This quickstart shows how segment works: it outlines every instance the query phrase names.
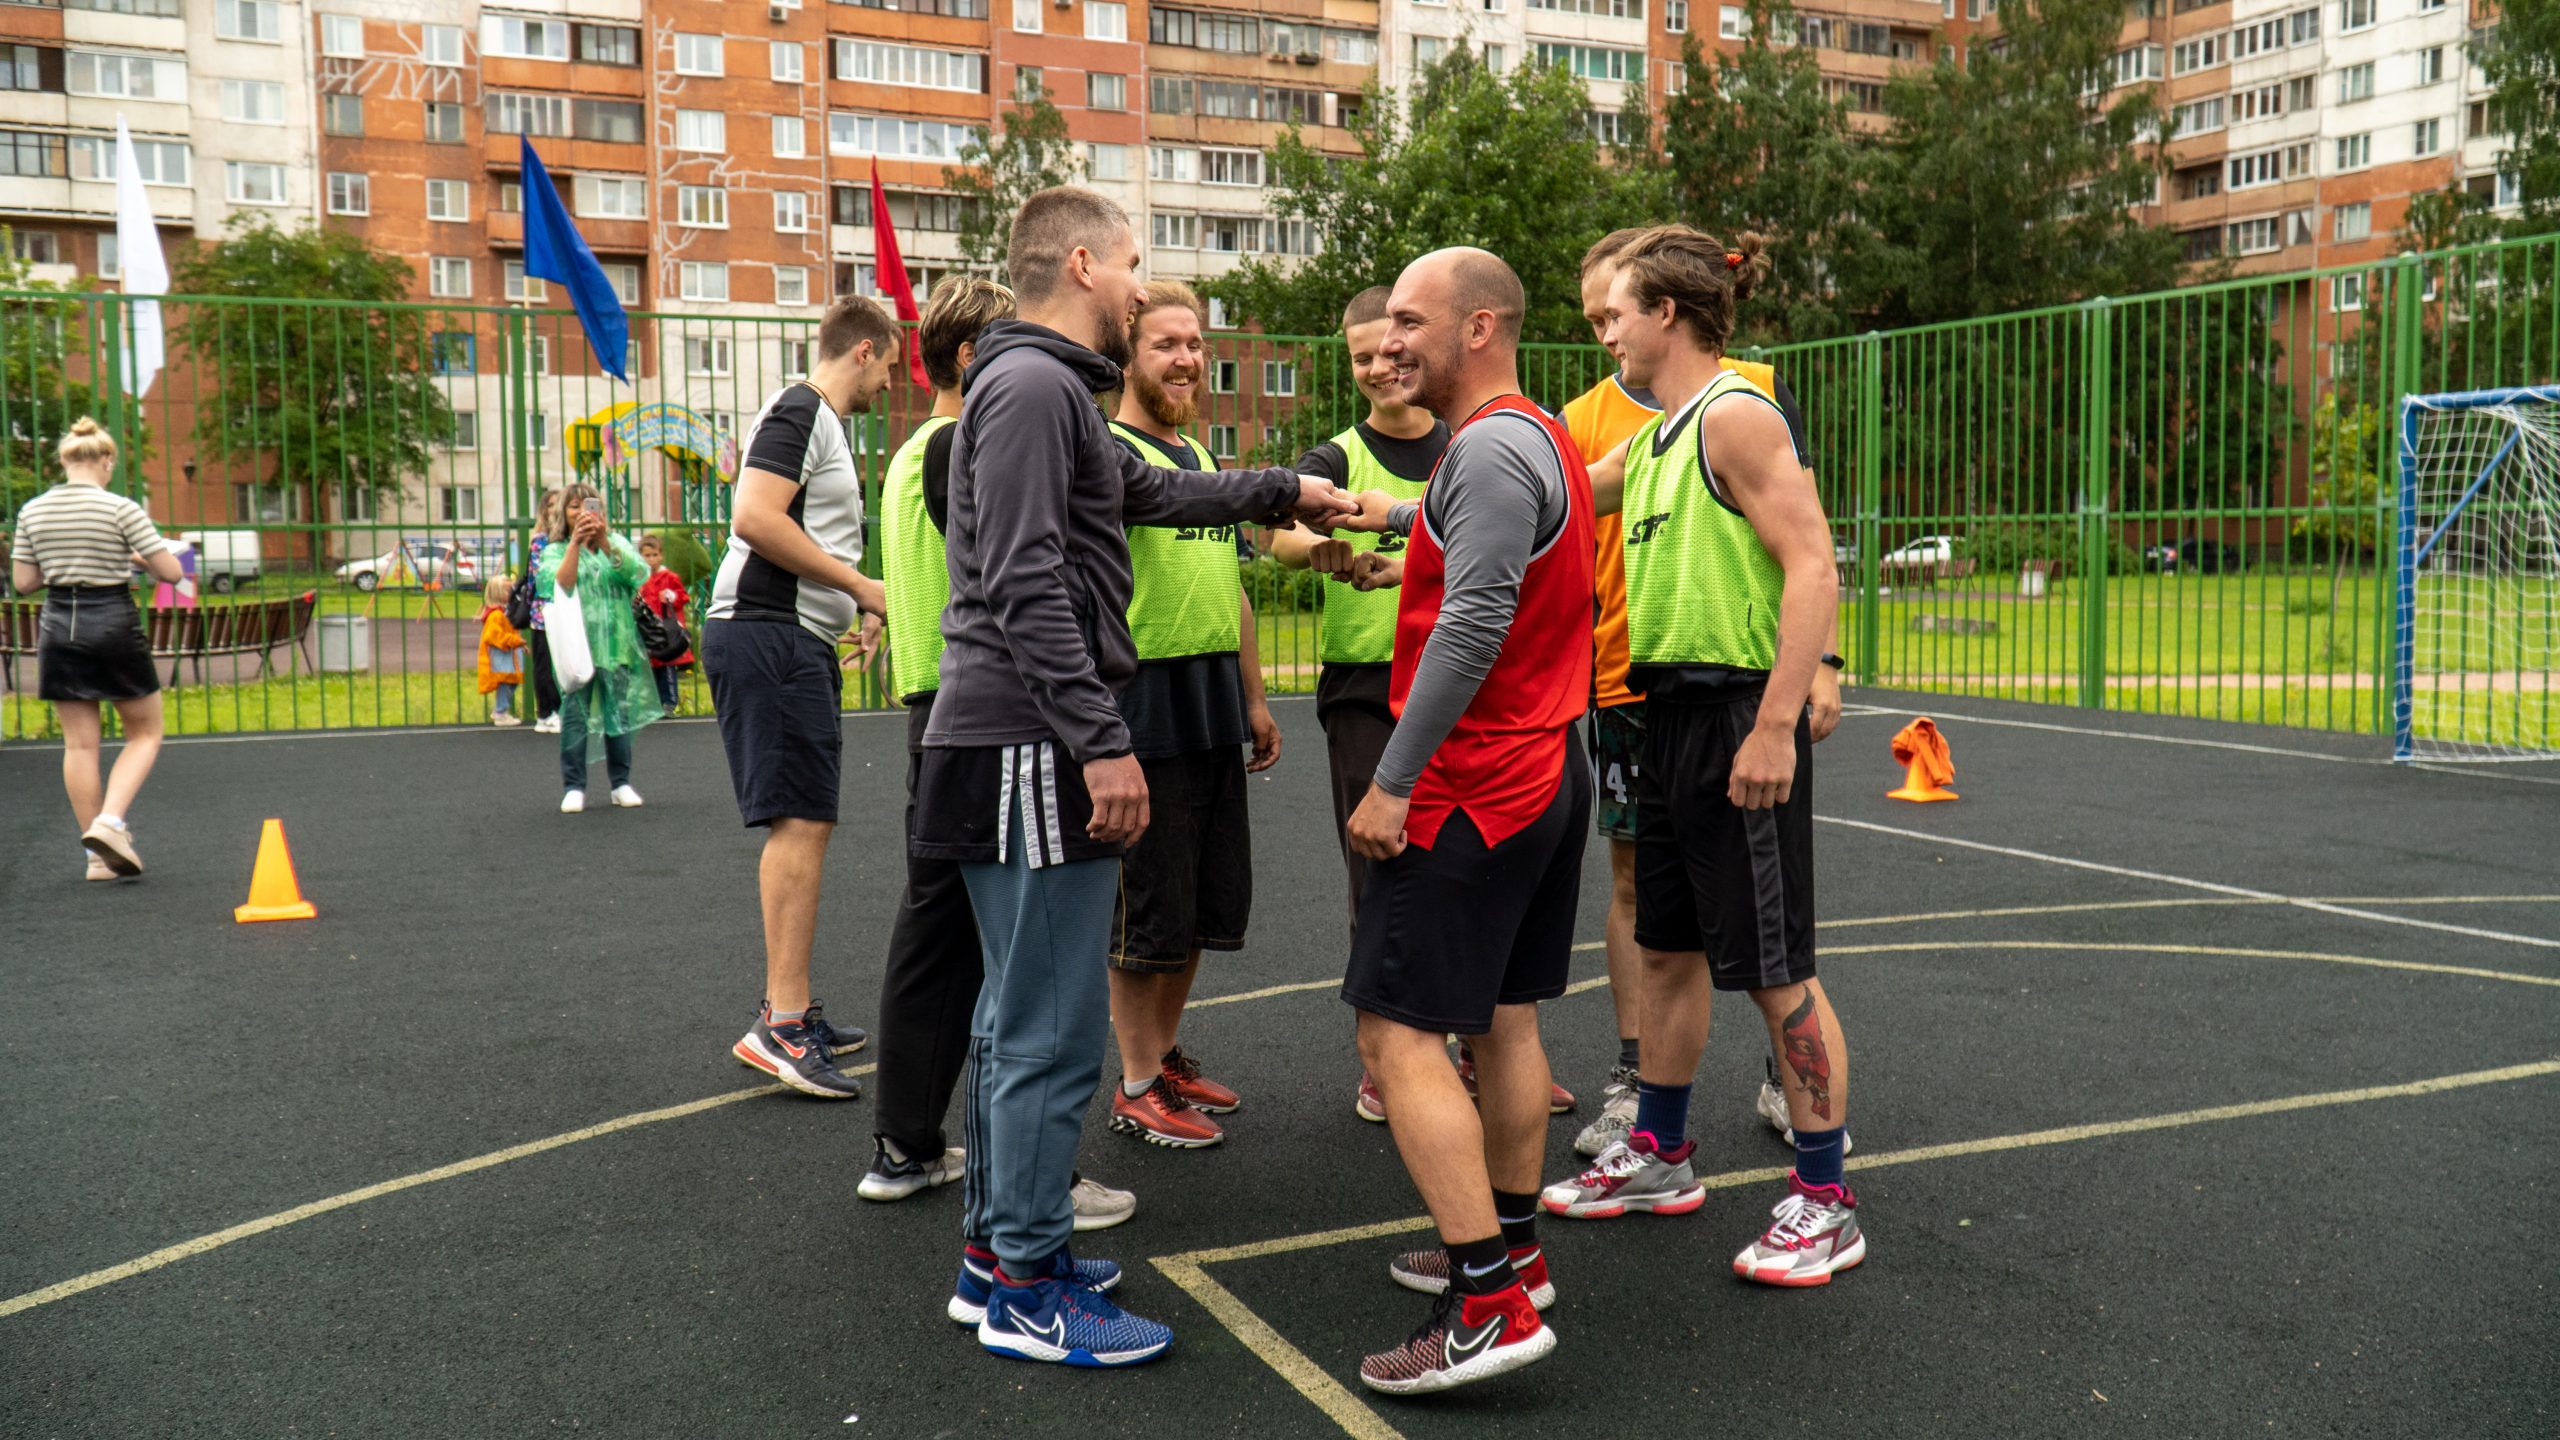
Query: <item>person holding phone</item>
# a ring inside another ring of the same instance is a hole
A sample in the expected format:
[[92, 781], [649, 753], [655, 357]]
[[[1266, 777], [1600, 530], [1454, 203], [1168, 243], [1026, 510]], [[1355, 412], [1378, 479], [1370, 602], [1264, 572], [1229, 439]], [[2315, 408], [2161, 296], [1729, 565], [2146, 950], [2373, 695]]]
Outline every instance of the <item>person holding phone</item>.
[[586, 685], [560, 695], [560, 763], [564, 792], [559, 808], [563, 814], [579, 814], [585, 807], [591, 729], [602, 734], [614, 807], [637, 808], [645, 802], [630, 782], [633, 763], [632, 735], [665, 714], [631, 608], [649, 572], [631, 541], [611, 531], [601, 498], [591, 486], [571, 485], [563, 498], [569, 519], [567, 540], [555, 564], [547, 557], [536, 573], [537, 595], [547, 608], [563, 597], [576, 596], [595, 670]]

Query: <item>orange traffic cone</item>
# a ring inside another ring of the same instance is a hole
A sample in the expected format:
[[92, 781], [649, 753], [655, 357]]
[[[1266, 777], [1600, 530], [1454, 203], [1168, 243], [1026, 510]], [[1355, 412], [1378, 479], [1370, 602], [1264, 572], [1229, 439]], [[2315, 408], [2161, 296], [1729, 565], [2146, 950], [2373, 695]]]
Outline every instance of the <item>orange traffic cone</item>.
[[271, 818], [264, 822], [248, 902], [235, 908], [235, 923], [311, 918], [316, 917], [316, 907], [302, 898], [280, 819]]
[[1960, 798], [1945, 786], [1954, 774], [1949, 746], [1930, 718], [1920, 717], [1911, 722], [1892, 738], [1892, 751], [1896, 759], [1907, 762], [1906, 780], [1901, 788], [1888, 792], [1888, 798], [1917, 802], [1951, 801]]

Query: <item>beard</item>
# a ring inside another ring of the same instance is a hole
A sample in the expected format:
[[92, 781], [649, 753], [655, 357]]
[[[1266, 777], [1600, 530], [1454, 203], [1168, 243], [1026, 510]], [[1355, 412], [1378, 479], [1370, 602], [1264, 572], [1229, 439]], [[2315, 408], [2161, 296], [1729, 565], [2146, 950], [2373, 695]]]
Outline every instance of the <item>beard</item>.
[[1133, 355], [1133, 340], [1124, 314], [1114, 313], [1102, 317], [1098, 326], [1095, 351], [1112, 364], [1126, 369]]
[[[1133, 368], [1124, 372], [1132, 391], [1141, 405], [1156, 423], [1169, 429], [1180, 430], [1190, 425], [1198, 417], [1199, 407], [1196, 396], [1178, 398], [1140, 370]], [[1197, 375], [1192, 377], [1196, 386]]]

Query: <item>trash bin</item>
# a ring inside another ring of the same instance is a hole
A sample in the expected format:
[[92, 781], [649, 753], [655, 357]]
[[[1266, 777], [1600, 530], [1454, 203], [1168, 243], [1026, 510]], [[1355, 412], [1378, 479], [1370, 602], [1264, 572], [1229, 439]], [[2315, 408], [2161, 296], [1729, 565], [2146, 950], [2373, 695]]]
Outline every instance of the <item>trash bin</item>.
[[370, 646], [370, 617], [358, 615], [325, 615], [318, 618], [318, 667], [322, 673], [352, 673], [369, 671], [371, 667]]
[[2047, 596], [2052, 562], [2045, 560], [2032, 560], [2025, 563], [2021, 570], [2019, 580], [2019, 595], [2023, 598], [2039, 599]]

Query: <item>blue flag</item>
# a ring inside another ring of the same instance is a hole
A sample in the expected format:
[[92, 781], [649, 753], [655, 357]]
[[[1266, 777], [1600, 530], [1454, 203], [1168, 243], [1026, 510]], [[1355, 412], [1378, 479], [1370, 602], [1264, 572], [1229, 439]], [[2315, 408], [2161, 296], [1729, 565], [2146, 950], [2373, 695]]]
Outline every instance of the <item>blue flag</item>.
[[524, 273], [563, 285], [603, 370], [629, 384], [625, 357], [629, 330], [626, 313], [612, 285], [559, 198], [529, 137], [521, 137], [521, 180], [524, 198]]

